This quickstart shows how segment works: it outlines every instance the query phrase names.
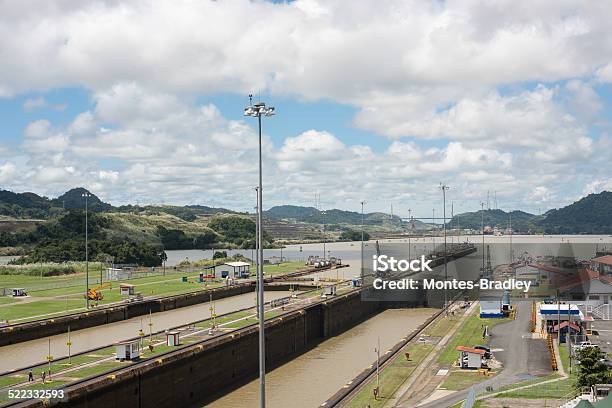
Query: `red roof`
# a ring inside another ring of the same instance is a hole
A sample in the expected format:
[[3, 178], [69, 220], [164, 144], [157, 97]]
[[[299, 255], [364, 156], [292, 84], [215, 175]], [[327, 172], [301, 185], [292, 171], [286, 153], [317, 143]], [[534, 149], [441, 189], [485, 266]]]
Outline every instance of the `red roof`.
[[607, 255], [603, 256], [592, 259], [592, 261], [597, 263], [609, 265], [612, 265], [612, 255]]
[[471, 347], [462, 346], [458, 346], [457, 345], [456, 350], [461, 351], [483, 355], [485, 354], [485, 351], [480, 349], [471, 348]]
[[582, 284], [585, 282], [593, 280], [599, 280], [603, 283], [608, 284], [612, 284], [612, 277], [608, 276], [600, 275], [599, 272], [593, 270], [589, 268], [579, 270], [579, 275], [572, 278], [564, 282], [559, 286], [559, 290], [563, 292], [577, 286]]
[[557, 331], [561, 328], [563, 328], [569, 325], [570, 327], [576, 331], [580, 331], [580, 327], [577, 325], [573, 323], [566, 321], [565, 321], [560, 324], [553, 326], [553, 331]]
[[538, 269], [558, 274], [567, 275], [569, 274], [569, 272], [565, 270], [555, 267], [538, 263], [531, 263], [527, 265], [529, 266]]

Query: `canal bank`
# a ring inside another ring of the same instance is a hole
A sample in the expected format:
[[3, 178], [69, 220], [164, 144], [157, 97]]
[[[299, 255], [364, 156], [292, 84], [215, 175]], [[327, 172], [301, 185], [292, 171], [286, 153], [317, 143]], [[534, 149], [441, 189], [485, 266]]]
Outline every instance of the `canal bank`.
[[[91, 379], [86, 379], [65, 388], [66, 399], [52, 402], [57, 406], [105, 408], [132, 406], [137, 407], [168, 407], [201, 405], [212, 398], [251, 380], [258, 373], [257, 326], [253, 324], [244, 328], [160, 356], [154, 360], [137, 364], [125, 369], [119, 369]], [[383, 311], [384, 305], [374, 302], [361, 302], [359, 289], [340, 296], [314, 302], [299, 310], [288, 312], [266, 321], [266, 359], [269, 367], [273, 368], [310, 349], [326, 339], [340, 334], [373, 315]], [[44, 406], [43, 401], [29, 401], [14, 405], [33, 407]]]
[[[140, 329], [144, 329], [148, 334], [149, 328], [148, 324], [152, 322], [152, 330], [158, 331], [210, 317], [210, 302], [205, 302], [193, 306], [171, 310], [144, 316], [140, 316], [117, 322], [76, 331], [71, 331], [70, 335], [71, 343], [71, 350], [73, 354], [100, 347], [138, 335]], [[50, 346], [51, 354], [57, 359], [68, 354], [67, 344], [68, 334], [66, 330], [60, 334], [2, 347], [0, 349], [0, 372], [9, 371], [45, 360]], [[213, 302], [215, 312], [219, 315], [255, 305], [256, 300], [253, 292], [239, 295], [218, 300]], [[265, 296], [265, 302], [290, 296], [292, 292], [286, 291], [266, 291]]]
[[[141, 301], [116, 303], [111, 305], [98, 307], [85, 312], [74, 313], [23, 323], [0, 327], [0, 347], [59, 334], [67, 332], [69, 327], [72, 332], [97, 326], [105, 325], [152, 313], [157, 313], [239, 295], [255, 291], [255, 280], [250, 280], [227, 286], [223, 286], [174, 295], [146, 298]], [[272, 278], [266, 278], [266, 283], [282, 280], [283, 276], [306, 275], [317, 272], [318, 273], [323, 269], [328, 271], [334, 269], [329, 266], [325, 268], [307, 268], [300, 271], [279, 275]], [[268, 285], [270, 290], [282, 290], [276, 286]], [[308, 281], [303, 284], [308, 285]]]
[[[346, 384], [347, 380], [356, 376], [376, 359], [375, 349], [380, 338], [381, 355], [404, 337], [414, 331], [436, 313], [438, 309], [416, 308], [414, 309], [387, 309], [339, 335], [328, 339], [320, 343], [304, 354], [271, 371], [266, 377], [267, 391], [267, 406], [273, 408], [283, 408], [289, 406], [296, 408], [319, 406], [327, 397]], [[205, 407], [218, 408], [243, 406], [248, 407], [257, 405], [259, 394], [258, 381], [254, 380], [210, 403]]]

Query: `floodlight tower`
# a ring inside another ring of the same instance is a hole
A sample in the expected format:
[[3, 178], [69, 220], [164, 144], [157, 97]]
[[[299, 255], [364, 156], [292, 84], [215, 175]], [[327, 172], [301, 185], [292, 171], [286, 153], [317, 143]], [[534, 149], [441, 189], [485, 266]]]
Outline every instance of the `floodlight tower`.
[[258, 310], [259, 328], [259, 372], [260, 394], [260, 407], [265, 408], [265, 346], [264, 325], [265, 321], [264, 316], [264, 289], [263, 266], [263, 236], [262, 213], [263, 209], [262, 202], [263, 191], [262, 184], [262, 117], [269, 117], [273, 116], [275, 112], [275, 108], [266, 106], [264, 102], [252, 103], [252, 95], [249, 95], [250, 104], [244, 110], [244, 116], [257, 117], [258, 121], [258, 191], [257, 218], [257, 235], [258, 249], [257, 264], [258, 302], [257, 306]]

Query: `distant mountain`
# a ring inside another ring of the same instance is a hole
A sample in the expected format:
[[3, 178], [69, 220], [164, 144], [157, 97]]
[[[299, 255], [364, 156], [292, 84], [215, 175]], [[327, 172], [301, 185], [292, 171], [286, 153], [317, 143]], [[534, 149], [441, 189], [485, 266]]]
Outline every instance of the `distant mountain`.
[[548, 211], [539, 223], [546, 233], [557, 234], [612, 234], [612, 192], [604, 191], [598, 194], [591, 194], [565, 207]]
[[[313, 207], [306, 207], [290, 205], [274, 206], [263, 213], [266, 218], [292, 220], [297, 222], [323, 224], [346, 224], [357, 225], [362, 222], [362, 214], [359, 212], [332, 209], [321, 211]], [[377, 212], [373, 213], [365, 213], [363, 217], [364, 223], [370, 225], [379, 225], [386, 221], [399, 225], [401, 222], [401, 218], [397, 216], [392, 217], [388, 214]]]
[[107, 212], [112, 210], [113, 206], [100, 200], [96, 195], [84, 188], [80, 187], [78, 188], [74, 188], [61, 195], [55, 199], [51, 200], [51, 206], [66, 209], [85, 209], [85, 199], [84, 194], [89, 194], [87, 200], [88, 210], [95, 212]]
[[537, 216], [526, 212], [517, 210], [508, 212], [498, 209], [492, 209], [490, 210], [482, 210], [474, 212], [468, 212], [456, 215], [447, 224], [447, 228], [467, 228], [480, 231], [482, 227], [483, 216], [484, 214], [484, 225], [504, 229], [510, 226], [510, 220], [512, 223], [512, 227], [515, 232], [520, 232], [527, 233], [534, 229], [533, 224], [538, 218]]
[[0, 190], [0, 215], [17, 218], [44, 218], [48, 215], [51, 205], [49, 201], [46, 197], [42, 197], [34, 193], [27, 192], [23, 193], [16, 193], [5, 190]]

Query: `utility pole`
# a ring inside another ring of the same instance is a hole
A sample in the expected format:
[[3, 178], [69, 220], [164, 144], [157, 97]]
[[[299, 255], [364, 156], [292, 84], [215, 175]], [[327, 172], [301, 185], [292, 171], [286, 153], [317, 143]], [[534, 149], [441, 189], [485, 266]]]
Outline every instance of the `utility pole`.
[[376, 374], [376, 378], [377, 386], [376, 386], [379, 393], [380, 379], [379, 375], [380, 361], [380, 337], [378, 337], [378, 341], [377, 348], [375, 348], [375, 352], [377, 353], [377, 357]]
[[412, 226], [411, 213], [411, 209], [408, 209], [409, 216], [408, 219], [409, 225], [408, 244], [409, 242], [408, 249], [408, 259], [411, 260], [411, 232]]
[[481, 202], [481, 225], [482, 231], [481, 229], [482, 235], [482, 272], [484, 275], [485, 267], [485, 248], [484, 219], [484, 202]]
[[433, 208], [432, 211], [432, 256], [435, 252], [435, 236], [436, 232], [435, 219], [435, 208]]
[[85, 251], [86, 273], [86, 290], [85, 294], [86, 302], [86, 309], [89, 309], [90, 306], [89, 301], [89, 280], [88, 257], [88, 198], [92, 195], [88, 192], [81, 194], [85, 199]]
[[[441, 183], [440, 182], [440, 187], [442, 191], [443, 195], [443, 219], [444, 241], [444, 265], [445, 281], [449, 280], [448, 279], [447, 266], [447, 242], [446, 229], [445, 200], [445, 194], [449, 187]], [[444, 307], [447, 315], [448, 313], [447, 306], [447, 291], [445, 283], [444, 292]]]
[[363, 263], [364, 265], [363, 259], [364, 239], [364, 207], [365, 201], [362, 200], [360, 203], [361, 203], [361, 270], [362, 280], [363, 278]]
[[324, 211], [322, 211], [323, 221], [323, 259], [325, 262], [326, 258], [326, 234], [325, 236], [326, 230], [326, 222], [325, 218], [326, 212]]

